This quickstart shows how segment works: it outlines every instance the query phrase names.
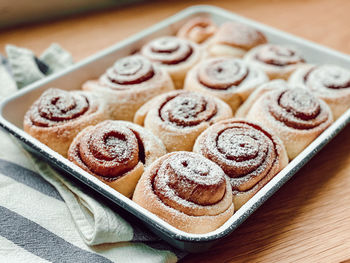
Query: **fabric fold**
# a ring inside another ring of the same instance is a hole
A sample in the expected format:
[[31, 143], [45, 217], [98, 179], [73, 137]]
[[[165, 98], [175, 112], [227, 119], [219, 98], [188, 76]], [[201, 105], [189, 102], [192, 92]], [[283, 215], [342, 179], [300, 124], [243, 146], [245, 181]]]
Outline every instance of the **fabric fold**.
[[38, 80], [42, 79], [45, 75], [40, 69], [35, 59], [35, 56], [33, 52], [29, 50], [24, 48], [20, 48], [13, 45], [7, 45], [5, 49], [7, 54], [8, 60], [12, 71], [13, 77], [17, 84], [17, 87], [20, 89]]
[[32, 156], [33, 163], [42, 177], [43, 177], [56, 188], [64, 200], [85, 243], [89, 245], [96, 245], [104, 243], [111, 243], [128, 241], [132, 240], [133, 234], [133, 230], [129, 223], [103, 204], [100, 203], [86, 194], [77, 186], [73, 183], [68, 181], [63, 177], [58, 175], [47, 163], [40, 160], [36, 157]]
[[44, 62], [45, 64], [49, 66], [49, 70], [47, 74], [50, 74], [58, 72], [65, 69], [74, 63], [71, 54], [65, 50], [59, 45], [55, 43], [54, 43], [49, 46], [40, 56], [40, 60]]
[[5, 97], [17, 91], [17, 87], [16, 84], [11, 75], [7, 64], [7, 60], [3, 57], [0, 54], [0, 62], [1, 60], [0, 67], [0, 78], [1, 82], [0, 95], [0, 101]]

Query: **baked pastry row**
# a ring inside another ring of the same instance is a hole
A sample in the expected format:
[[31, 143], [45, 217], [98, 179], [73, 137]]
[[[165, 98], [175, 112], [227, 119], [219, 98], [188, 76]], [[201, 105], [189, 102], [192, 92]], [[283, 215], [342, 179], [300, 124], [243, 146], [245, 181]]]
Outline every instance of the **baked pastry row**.
[[[166, 70], [155, 63], [140, 55], [135, 55], [120, 59], [97, 80], [88, 81], [82, 86], [83, 90], [88, 92], [77, 91], [71, 92], [55, 89], [45, 92], [34, 104], [25, 116], [24, 129], [42, 142], [62, 155], [66, 156], [70, 144], [77, 133], [88, 125], [92, 125], [107, 119], [112, 119], [132, 121], [137, 110], [144, 104], [156, 96], [175, 89], [173, 83]], [[204, 92], [217, 95], [221, 92], [226, 101], [232, 97], [231, 110], [235, 111], [238, 105], [243, 101], [243, 97], [247, 97], [257, 84], [265, 80], [262, 72], [259, 81], [250, 75], [244, 76], [244, 81], [227, 83], [232, 86], [217, 92], [209, 87]], [[229, 59], [219, 62], [220, 66], [230, 63], [249, 71], [242, 61]], [[196, 90], [195, 85], [190, 84], [196, 79], [188, 78], [187, 90]], [[229, 117], [233, 115], [227, 108], [226, 104], [220, 103], [225, 110], [224, 116]], [[204, 71], [201, 78], [207, 78]], [[229, 73], [224, 70], [223, 75]], [[202, 127], [201, 131], [206, 127]]]

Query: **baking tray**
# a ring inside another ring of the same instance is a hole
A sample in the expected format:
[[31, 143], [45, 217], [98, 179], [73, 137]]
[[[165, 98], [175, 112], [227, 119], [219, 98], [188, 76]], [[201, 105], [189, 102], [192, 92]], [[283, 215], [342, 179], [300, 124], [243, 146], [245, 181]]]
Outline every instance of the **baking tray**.
[[23, 116], [32, 103], [40, 96], [42, 92], [51, 87], [56, 87], [67, 90], [79, 89], [82, 83], [87, 80], [96, 78], [100, 75], [119, 58], [134, 52], [146, 42], [158, 36], [173, 34], [188, 19], [194, 16], [201, 15], [209, 16], [218, 24], [228, 20], [241, 22], [263, 31], [267, 36], [270, 42], [291, 45], [301, 50], [307, 61], [314, 63], [333, 63], [350, 68], [350, 56], [341, 53], [250, 20], [213, 6], [193, 6], [131, 37], [76, 64], [63, 72], [50, 76], [29, 86], [3, 101], [0, 106], [0, 125], [17, 138], [30, 150], [37, 154], [54, 166], [74, 177], [86, 185], [109, 199], [113, 202], [143, 221], [148, 228], [160, 237], [179, 249], [190, 252], [198, 252], [206, 250], [217, 241], [233, 232], [236, 228], [286, 182], [325, 145], [350, 122], [350, 109], [345, 113], [280, 172], [231, 217], [227, 222], [215, 231], [205, 234], [189, 234], [175, 228], [122, 195], [72, 163], [23, 131], [22, 126]]

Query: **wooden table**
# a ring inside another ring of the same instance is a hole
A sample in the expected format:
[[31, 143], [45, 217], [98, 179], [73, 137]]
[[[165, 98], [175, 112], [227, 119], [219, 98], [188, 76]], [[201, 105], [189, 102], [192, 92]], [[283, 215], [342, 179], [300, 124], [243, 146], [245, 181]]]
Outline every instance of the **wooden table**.
[[[325, 262], [350, 262], [350, 127], [347, 127], [290, 181], [241, 226], [238, 230], [205, 253], [187, 256], [183, 262]], [[36, 25], [31, 25], [0, 32], [0, 52], [3, 52], [5, 44], [10, 43], [32, 49], [38, 54], [52, 42], [57, 42], [73, 53], [74, 59], [79, 60], [153, 24], [193, 4], [210, 4], [210, 1], [154, 1], [150, 3], [120, 9], [78, 16]], [[215, 0], [216, 5], [264, 23], [350, 54], [350, 0], [291, 0], [279, 1], [265, 0], [233, 1]]]

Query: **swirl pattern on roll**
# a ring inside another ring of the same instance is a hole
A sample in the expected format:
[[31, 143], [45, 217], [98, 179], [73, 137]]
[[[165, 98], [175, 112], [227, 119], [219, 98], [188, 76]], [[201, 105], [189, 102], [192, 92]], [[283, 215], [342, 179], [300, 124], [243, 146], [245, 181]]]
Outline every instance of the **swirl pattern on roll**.
[[112, 119], [132, 121], [135, 113], [142, 105], [152, 98], [160, 94], [170, 91], [174, 89], [174, 85], [172, 80], [168, 73], [162, 68], [143, 56], [139, 55], [132, 55], [117, 60], [114, 65], [110, 68], [97, 80], [91, 80], [84, 83], [83, 90], [93, 91], [105, 100]]
[[178, 152], [165, 160], [154, 173], [152, 185], [156, 195], [167, 205], [185, 214], [197, 216], [205, 215], [209, 210], [200, 208], [207, 206], [214, 205], [222, 200], [226, 191], [226, 182], [223, 171], [216, 165], [208, 160], [190, 152]]
[[232, 87], [239, 86], [247, 77], [249, 73], [249, 69], [247, 65], [238, 59], [215, 59], [211, 60], [208, 60], [202, 63], [198, 71], [198, 79], [200, 83], [207, 87], [211, 89], [226, 90]]
[[223, 171], [218, 165], [199, 154], [186, 151], [180, 151], [169, 153], [154, 161], [141, 177], [138, 183], [133, 196], [133, 201], [145, 208], [178, 229], [191, 233], [207, 233], [216, 229], [231, 217], [234, 211], [234, 207], [232, 197], [232, 191], [229, 180]]
[[325, 101], [329, 106], [331, 108], [334, 119], [338, 118], [346, 111], [350, 108], [350, 70], [336, 65], [328, 64], [323, 65], [306, 65], [297, 69], [289, 78], [289, 83], [294, 86], [299, 86], [304, 87], [310, 91], [319, 98]]
[[135, 56], [130, 56], [117, 60], [113, 67], [109, 68], [106, 72], [100, 79], [100, 84], [109, 87], [113, 89], [120, 90], [127, 89], [133, 87], [132, 85], [139, 84], [146, 81], [150, 79], [155, 75], [155, 71], [153, 66], [151, 62], [146, 58], [138, 55], [133, 55]]
[[87, 113], [90, 108], [90, 103], [88, 97], [81, 92], [68, 92], [63, 90], [57, 89], [50, 89], [45, 91], [36, 103], [32, 107], [28, 113], [31, 121], [35, 126], [44, 127], [51, 127], [56, 126], [61, 124], [78, 118]]
[[141, 51], [142, 55], [143, 55], [153, 61], [158, 62], [164, 65], [174, 65], [179, 64], [187, 60], [194, 52], [194, 48], [190, 42], [186, 40], [175, 37], [169, 36], [164, 36], [166, 37], [161, 37], [154, 40], [150, 42], [143, 47]]
[[211, 97], [204, 94], [181, 90], [160, 95], [142, 106], [135, 114], [134, 122], [145, 127], [162, 140], [168, 152], [177, 151], [191, 151], [194, 143], [199, 134], [215, 122], [232, 117], [232, 111], [228, 105], [221, 100], [215, 97]]
[[260, 48], [259, 49], [255, 56], [256, 60], [257, 60], [264, 63], [265, 64], [274, 65], [272, 66], [282, 67], [296, 64], [305, 62], [304, 61], [304, 60], [298, 52], [290, 48], [284, 46], [276, 45], [268, 44], [270, 45], [265, 45]]
[[94, 126], [88, 127], [79, 134], [74, 143], [74, 147], [71, 146], [70, 152], [71, 160], [76, 162], [81, 167], [85, 170], [91, 173], [102, 177], [106, 180], [114, 180], [131, 170], [140, 162], [145, 163], [145, 155], [143, 143], [137, 131], [113, 121], [106, 121]]
[[314, 96], [308, 91], [304, 89], [300, 88], [296, 88], [292, 89], [288, 89], [277, 92], [274, 93], [269, 101], [268, 106], [269, 111], [274, 118], [285, 125], [292, 128], [302, 130], [312, 129], [319, 126], [327, 121], [328, 121], [329, 115], [327, 111], [325, 111], [321, 104], [319, 99]]
[[276, 167], [279, 168], [281, 146], [275, 137], [258, 125], [247, 121], [230, 119], [226, 121], [219, 122], [211, 127], [198, 138], [194, 147], [194, 151], [198, 152], [219, 165], [230, 178], [232, 189], [239, 192], [247, 191], [254, 187], [258, 182], [268, 175], [273, 176], [270, 173], [274, 171], [276, 174]]
[[204, 122], [208, 122], [216, 115], [217, 111], [217, 106], [214, 100], [209, 100], [201, 94], [192, 93], [188, 92], [181, 92], [173, 96], [169, 96], [165, 102], [160, 106], [159, 111], [159, 115], [162, 121], [170, 125], [180, 127], [189, 127], [198, 125]]
[[350, 88], [350, 71], [338, 66], [334, 65], [324, 65], [322, 66], [317, 66], [310, 69], [304, 77], [304, 84], [312, 90], [322, 92], [322, 90], [327, 89], [338, 90]]
[[240, 59], [229, 57], [220, 57], [216, 58], [212, 58], [202, 61], [189, 71], [186, 77], [184, 88], [186, 90], [201, 92], [211, 96], [217, 97], [226, 102], [231, 108], [234, 113], [240, 105], [241, 105], [258, 86], [268, 81], [268, 77], [263, 70], [251, 65]]

